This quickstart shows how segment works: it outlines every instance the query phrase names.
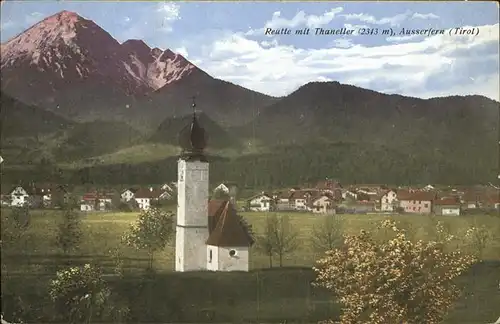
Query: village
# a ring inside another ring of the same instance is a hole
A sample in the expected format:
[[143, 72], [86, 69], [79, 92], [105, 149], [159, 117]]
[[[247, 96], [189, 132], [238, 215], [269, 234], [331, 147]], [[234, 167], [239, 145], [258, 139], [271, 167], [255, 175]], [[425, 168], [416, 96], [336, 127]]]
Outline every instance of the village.
[[[498, 212], [500, 208], [500, 190], [493, 185], [477, 186], [436, 187], [432, 185], [417, 187], [389, 187], [385, 185], [343, 185], [333, 180], [324, 180], [312, 185], [300, 186], [274, 191], [264, 191], [249, 197], [238, 196], [239, 189], [237, 184], [230, 182], [221, 183], [213, 188], [211, 198], [215, 199], [222, 196], [230, 197], [233, 201], [237, 201], [240, 210], [251, 212], [300, 212], [320, 214], [392, 214], [396, 213], [445, 215], [454, 216], [476, 212]], [[83, 212], [147, 210], [154, 206], [169, 205], [176, 206], [177, 182], [171, 182], [156, 186], [124, 188], [120, 190], [93, 189], [78, 195], [67, 185], [33, 184], [16, 186], [1, 196], [2, 206], [19, 207], [28, 205], [32, 208], [59, 208], [62, 204], [72, 200], [74, 207]]]

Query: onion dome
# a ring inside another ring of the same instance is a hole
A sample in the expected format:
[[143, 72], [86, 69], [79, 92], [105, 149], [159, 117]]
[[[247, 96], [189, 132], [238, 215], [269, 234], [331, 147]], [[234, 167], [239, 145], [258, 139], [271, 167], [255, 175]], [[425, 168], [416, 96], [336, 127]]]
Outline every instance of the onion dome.
[[186, 125], [179, 133], [179, 143], [182, 150], [181, 158], [188, 160], [195, 160], [206, 161], [206, 157], [204, 155], [204, 150], [206, 146], [207, 142], [206, 133], [199, 123], [196, 114], [195, 110], [196, 104], [193, 99], [192, 109], [193, 107], [193, 116], [190, 124]]

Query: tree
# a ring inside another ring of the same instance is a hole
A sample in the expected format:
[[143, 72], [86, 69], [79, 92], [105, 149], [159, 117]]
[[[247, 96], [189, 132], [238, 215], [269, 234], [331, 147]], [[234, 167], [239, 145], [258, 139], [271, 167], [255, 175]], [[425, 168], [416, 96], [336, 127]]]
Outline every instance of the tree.
[[98, 197], [96, 193], [96, 197], [94, 201], [94, 209], [95, 211], [99, 211], [101, 210], [101, 206], [99, 197]]
[[9, 245], [19, 241], [24, 235], [30, 227], [31, 221], [30, 209], [27, 205], [20, 207], [13, 207], [10, 212], [2, 213], [1, 222], [1, 230], [2, 246], [6, 243]]
[[57, 227], [56, 239], [55, 243], [57, 247], [61, 249], [65, 255], [68, 255], [69, 253], [78, 249], [83, 233], [81, 227], [81, 220], [79, 215], [74, 211], [70, 209], [64, 209], [62, 212], [61, 218]]
[[335, 249], [341, 247], [343, 243], [343, 235], [342, 224], [339, 216], [335, 215], [326, 215], [322, 223], [319, 227], [315, 226], [313, 228], [311, 239], [313, 248], [316, 252], [321, 253]]
[[273, 214], [266, 218], [266, 224], [263, 232], [257, 239], [257, 248], [269, 257], [270, 267], [272, 267], [272, 259], [273, 255], [277, 255], [279, 258], [279, 266], [283, 267], [283, 257], [287, 254], [294, 251], [298, 248], [298, 232], [294, 231], [289, 222], [289, 218], [285, 216]]
[[488, 242], [492, 236], [488, 230], [487, 226], [481, 225], [483, 226], [475, 226], [468, 229], [465, 234], [465, 238], [468, 244], [478, 259], [481, 260], [483, 259], [483, 254]]
[[276, 225], [275, 223], [277, 219], [272, 217], [266, 217], [266, 224], [264, 228], [264, 232], [257, 236], [256, 246], [257, 250], [264, 254], [264, 255], [268, 256], [269, 260], [269, 267], [272, 268], [273, 266], [273, 256], [275, 252], [274, 231], [275, 232]]
[[381, 242], [375, 240], [370, 232], [362, 231], [357, 235], [345, 235], [344, 247], [327, 252], [326, 256], [318, 261], [315, 269], [317, 276], [314, 284], [329, 289], [338, 297], [344, 309], [340, 318], [340, 324], [360, 324], [405, 323], [412, 324], [425, 323], [434, 324], [441, 323], [448, 310], [460, 295], [460, 291], [455, 284], [455, 279], [466, 271], [476, 261], [473, 256], [458, 250], [447, 253], [444, 248], [444, 242], [434, 241], [427, 242], [419, 241], [414, 243], [407, 239], [405, 232], [397, 227], [393, 220], [385, 220], [382, 224], [382, 228], [392, 229], [394, 237]]
[[148, 254], [148, 268], [149, 270], [153, 269], [154, 253], [165, 248], [168, 242], [172, 239], [174, 232], [174, 216], [171, 212], [161, 210], [156, 208], [152, 208], [142, 212], [135, 224], [131, 225], [128, 233], [126, 233], [123, 239], [126, 244], [140, 250], [146, 250]]
[[82, 267], [74, 267], [58, 271], [55, 279], [51, 280], [49, 289], [49, 293], [58, 313], [66, 323], [84, 323], [88, 324], [92, 322], [92, 318], [99, 315], [104, 311], [104, 307], [110, 296], [110, 291], [102, 276], [101, 270], [87, 263]]

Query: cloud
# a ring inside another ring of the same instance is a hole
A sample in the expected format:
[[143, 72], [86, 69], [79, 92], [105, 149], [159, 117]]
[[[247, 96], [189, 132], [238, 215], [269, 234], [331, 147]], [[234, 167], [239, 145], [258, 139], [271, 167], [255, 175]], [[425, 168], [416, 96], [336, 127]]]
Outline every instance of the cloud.
[[186, 48], [187, 47], [179, 47], [181, 48], [176, 48], [174, 51], [174, 52], [179, 54], [183, 56], [184, 58], [188, 58], [188, 52]]
[[2, 21], [0, 23], [0, 30], [7, 30], [12, 28], [16, 26], [16, 24], [11, 20], [6, 20], [2, 19]]
[[339, 39], [335, 39], [332, 43], [333, 46], [339, 48], [349, 48], [353, 46], [354, 46], [351, 39], [341, 38], [337, 38]]
[[181, 19], [180, 12], [180, 5], [174, 2], [167, 2], [163, 3], [159, 3], [157, 7], [156, 12], [161, 21], [161, 26], [157, 29], [162, 32], [169, 33], [173, 31], [172, 24], [173, 22]]
[[400, 14], [390, 17], [385, 17], [377, 20], [374, 16], [363, 13], [355, 14], [347, 14], [341, 15], [346, 21], [355, 20], [371, 24], [382, 25], [388, 24], [392, 26], [399, 26], [401, 22], [405, 21], [410, 17], [411, 13], [409, 10], [404, 13]]
[[174, 2], [162, 2], [154, 4], [152, 8], [149, 6], [145, 6], [144, 9], [137, 13], [135, 19], [131, 19], [130, 17], [125, 17], [123, 21], [127, 26], [117, 37], [121, 40], [124, 41], [128, 39], [143, 39], [145, 34], [146, 35], [150, 34], [153, 29], [154, 32], [167, 33], [173, 33], [173, 24], [177, 21], [181, 19], [181, 9], [179, 4]]
[[157, 8], [156, 11], [162, 15], [165, 20], [170, 21], [174, 21], [180, 19], [180, 7], [177, 3], [173, 2], [167, 2], [163, 3], [159, 3]]
[[492, 25], [480, 26], [481, 32], [478, 36], [466, 35], [459, 36], [437, 35], [409, 43], [391, 44], [372, 46], [355, 45], [345, 48], [336, 47], [317, 49], [308, 49], [249, 39], [242, 33], [229, 34], [213, 42], [205, 48], [207, 60], [203, 59], [200, 67], [209, 73], [219, 78], [235, 82], [250, 89], [277, 96], [286, 95], [305, 83], [324, 78], [368, 88], [383, 92], [423, 97], [475, 93], [499, 100], [498, 55], [499, 25]]
[[44, 14], [43, 14], [39, 12], [33, 12], [28, 15], [27, 15], [25, 19], [25, 23], [28, 25], [32, 25], [38, 22], [44, 18]]
[[414, 39], [421, 38], [424, 36], [418, 35], [408, 35], [406, 36], [396, 36], [388, 37], [387, 36], [386, 41], [390, 42], [394, 42], [398, 43], [408, 41]]
[[3, 16], [0, 26], [0, 30], [4, 31], [9, 30], [14, 28], [25, 27], [30, 26], [38, 22], [44, 18], [43, 14], [39, 12], [32, 12], [25, 16], [24, 19], [16, 20], [14, 21], [10, 19], [3, 19]]
[[274, 29], [281, 28], [294, 28], [302, 26], [310, 27], [319, 27], [325, 25], [329, 23], [334, 19], [335, 15], [343, 11], [343, 7], [337, 7], [325, 12], [321, 15], [308, 15], [303, 11], [299, 11], [292, 19], [288, 19], [281, 17], [281, 11], [274, 12], [270, 21], [266, 22], [265, 27]]
[[348, 21], [352, 20], [356, 20], [370, 24], [381, 25], [399, 26], [403, 22], [409, 19], [421, 19], [425, 20], [430, 19], [437, 19], [440, 17], [432, 13], [425, 14], [417, 13], [413, 13], [409, 10], [404, 13], [400, 14], [390, 17], [386, 17], [379, 19], [376, 18], [372, 15], [367, 14], [363, 13], [355, 14], [346, 14], [340, 15]]
[[265, 23], [264, 28], [255, 29], [251, 29], [245, 33], [247, 36], [252, 35], [263, 34], [267, 27], [268, 28], [276, 29], [283, 28], [296, 28], [304, 26], [311, 28], [315, 28], [323, 26], [329, 24], [337, 15], [343, 11], [343, 7], [337, 7], [329, 10], [320, 15], [316, 15], [312, 14], [308, 15], [303, 11], [299, 11], [295, 16], [290, 19], [285, 18], [281, 16], [281, 12], [279, 11], [274, 12], [271, 19]]
[[423, 20], [430, 19], [439, 19], [440, 17], [432, 13], [425, 14], [415, 13], [414, 13], [412, 17], [412, 19], [425, 19]]

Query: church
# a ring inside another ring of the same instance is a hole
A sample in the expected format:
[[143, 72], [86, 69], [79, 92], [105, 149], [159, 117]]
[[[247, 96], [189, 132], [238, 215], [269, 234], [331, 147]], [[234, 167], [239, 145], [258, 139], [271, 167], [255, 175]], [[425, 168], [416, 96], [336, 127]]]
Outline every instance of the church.
[[176, 232], [175, 262], [175, 270], [180, 272], [205, 270], [214, 271], [249, 271], [249, 250], [253, 242], [252, 236], [237, 214], [235, 206], [228, 200], [209, 200], [209, 164], [205, 151], [207, 140], [207, 134], [198, 121], [195, 109], [197, 104], [193, 103], [193, 115], [191, 123], [184, 127], [179, 134], [179, 141], [182, 151], [178, 160], [178, 198]]

